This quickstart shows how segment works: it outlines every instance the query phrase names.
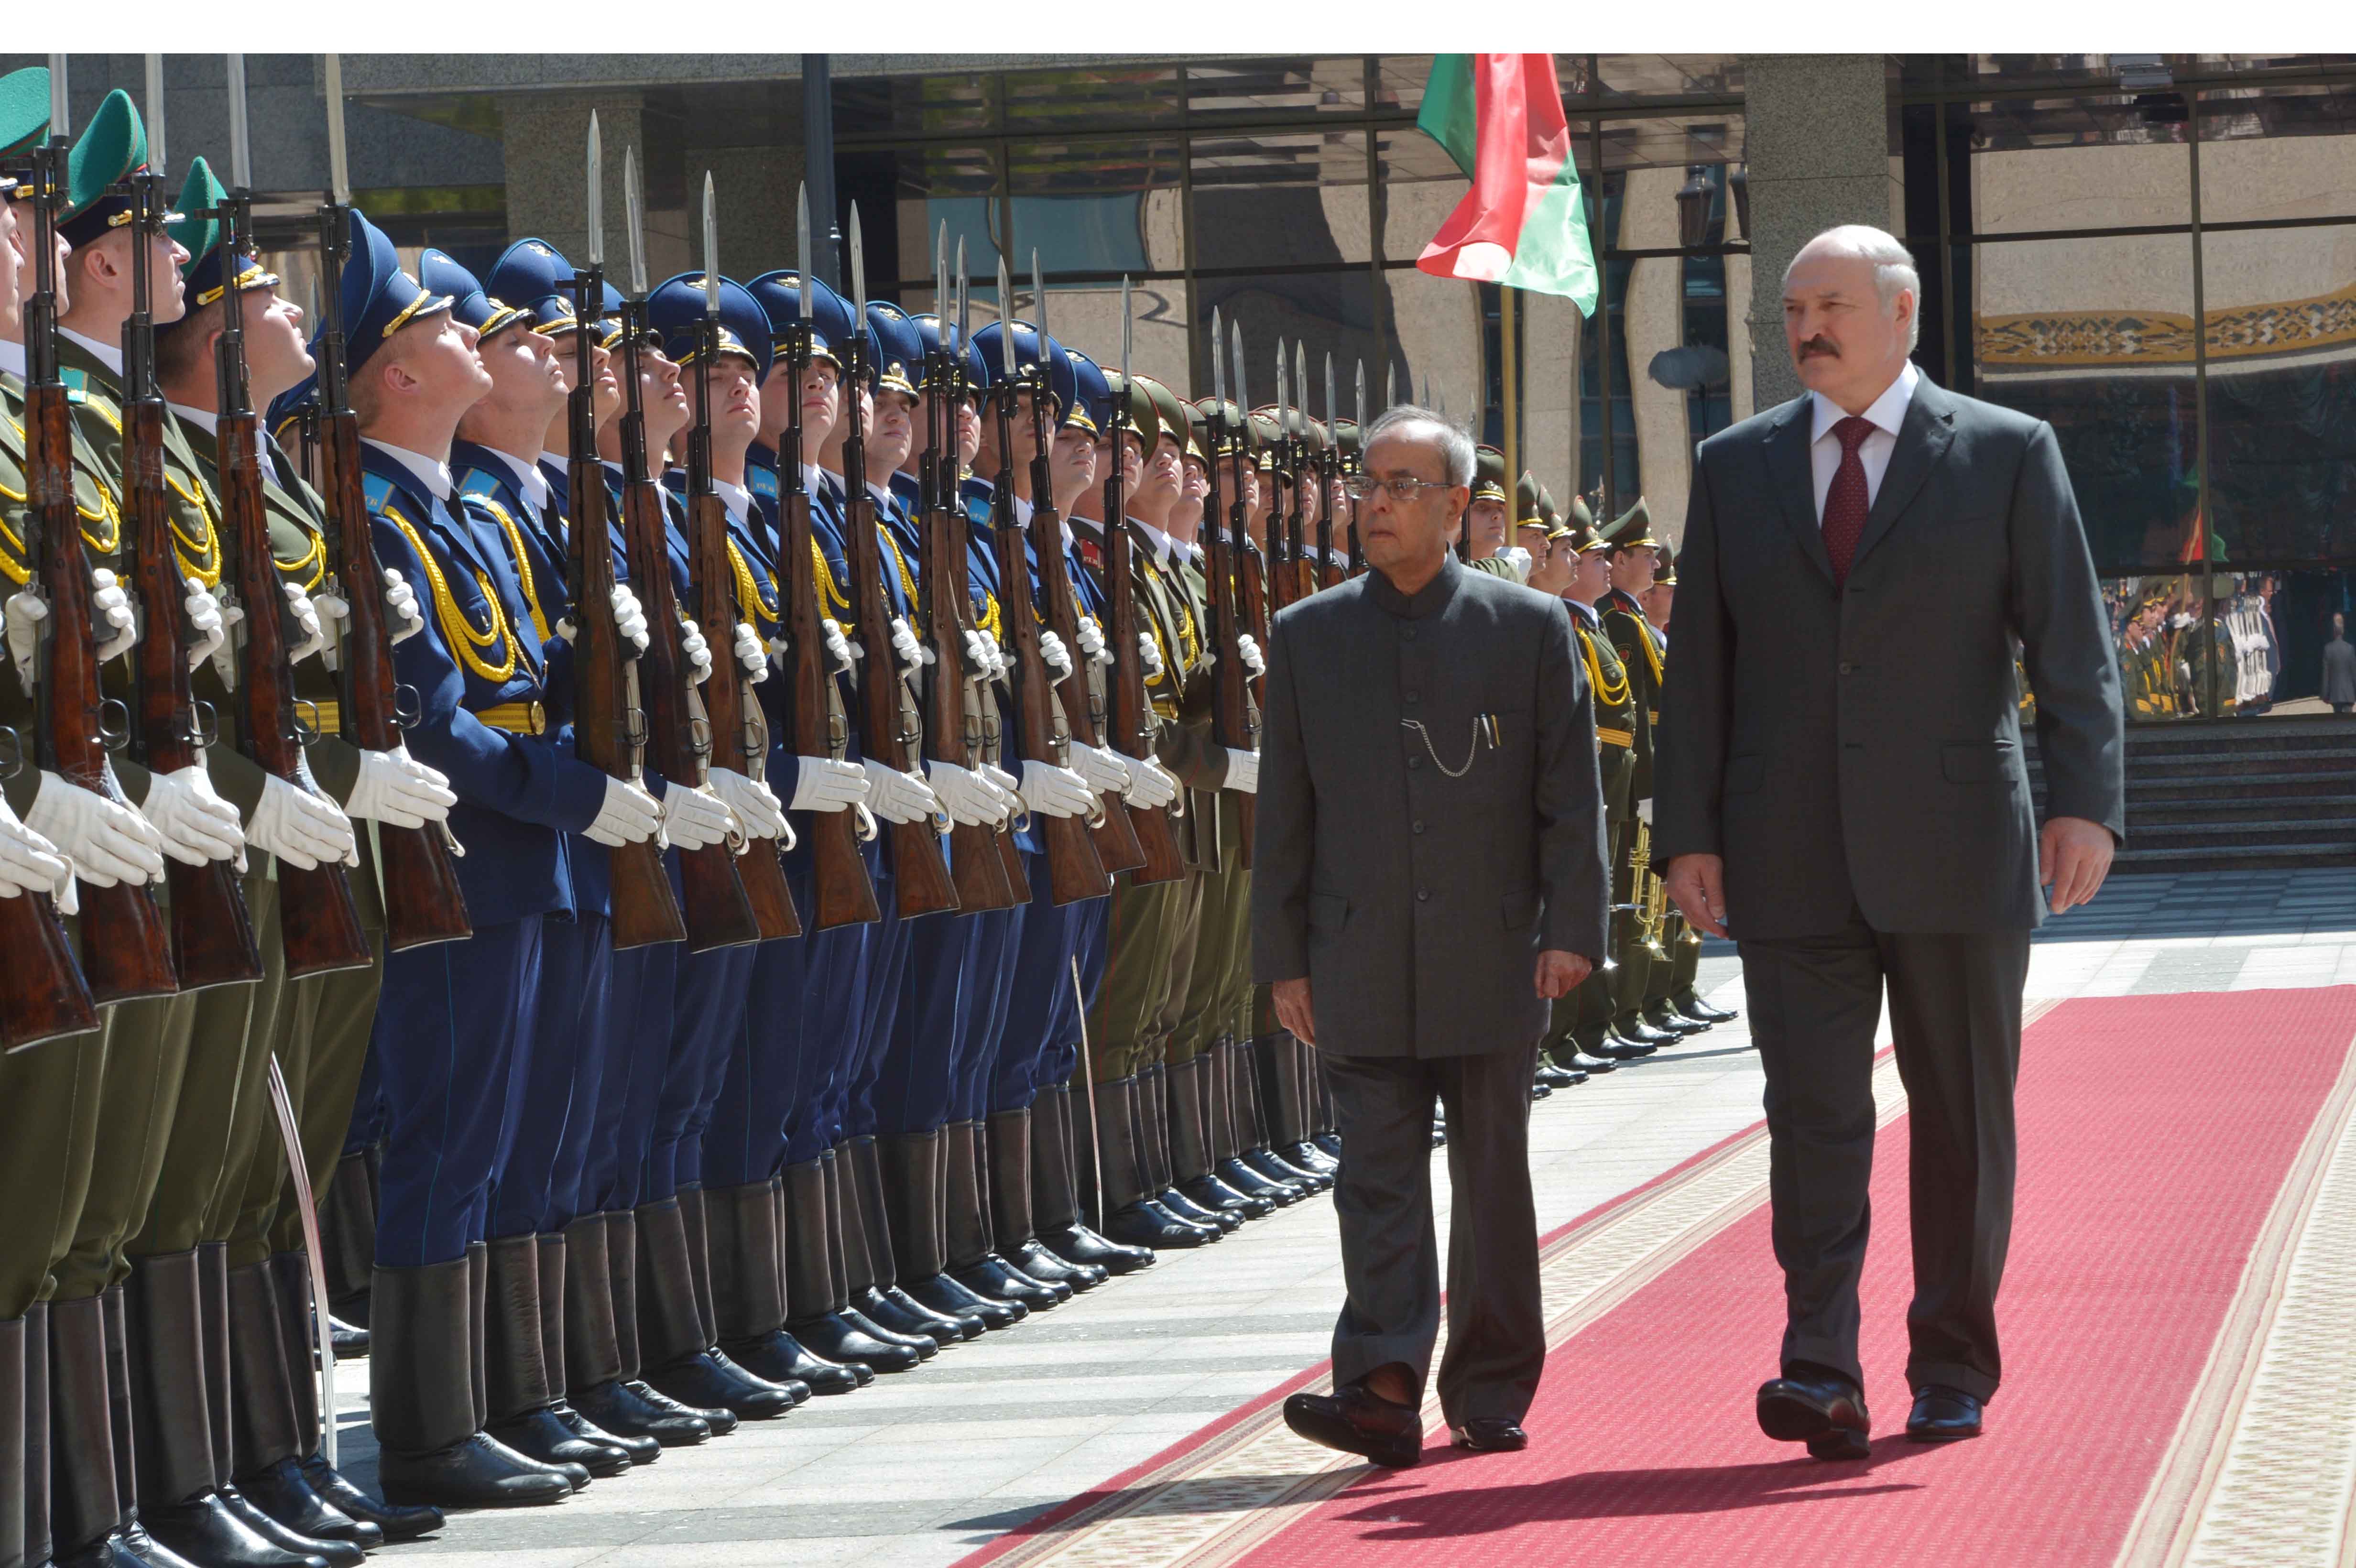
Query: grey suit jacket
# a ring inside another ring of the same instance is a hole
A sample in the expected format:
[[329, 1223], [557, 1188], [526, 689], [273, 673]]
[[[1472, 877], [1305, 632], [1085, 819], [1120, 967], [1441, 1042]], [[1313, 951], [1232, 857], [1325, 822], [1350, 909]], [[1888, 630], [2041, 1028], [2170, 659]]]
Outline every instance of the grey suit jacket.
[[1320, 1049], [1346, 1055], [1433, 1058], [1528, 1048], [1544, 1029], [1549, 1007], [1534, 994], [1535, 954], [1552, 947], [1600, 960], [1604, 949], [1604, 840], [1591, 700], [1561, 601], [1450, 561], [1430, 585], [1405, 598], [1377, 571], [1307, 598], [1277, 616], [1269, 647], [1253, 883], [1253, 968], [1258, 981], [1311, 978]]
[[2021, 748], [2013, 656], [2017, 643], [2032, 688], [2051, 815], [2091, 818], [2124, 837], [2124, 723], [2118, 670], [2076, 505], [2052, 429], [2034, 418], [1948, 392], [1924, 379], [1918, 384], [1842, 591], [1836, 591], [1815, 511], [1808, 451], [1812, 404], [1805, 397], [1733, 426], [1701, 445], [1678, 568], [1681, 581], [1660, 721], [1655, 863], [1692, 851], [1724, 856], [1730, 929], [1739, 939], [1804, 936], [1839, 928], [1854, 906], [1879, 931], [1960, 933], [2034, 927], [2044, 916], [2032, 805]]

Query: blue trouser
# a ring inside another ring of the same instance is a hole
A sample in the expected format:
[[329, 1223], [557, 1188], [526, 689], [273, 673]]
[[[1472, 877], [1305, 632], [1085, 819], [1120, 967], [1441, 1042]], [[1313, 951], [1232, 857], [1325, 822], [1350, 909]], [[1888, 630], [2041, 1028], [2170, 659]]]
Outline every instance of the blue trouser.
[[585, 1036], [596, 1027], [590, 1003], [605, 987], [605, 967], [610, 959], [604, 919], [591, 915], [586, 922], [552, 916], [544, 918], [536, 1020], [531, 1041], [517, 1073], [519, 1118], [516, 1134], [493, 1178], [488, 1231], [491, 1237], [514, 1236], [561, 1227], [562, 1220], [552, 1222], [552, 1194], [570, 1148], [584, 1140], [594, 1118], [603, 1062]]
[[1078, 1032], [1072, 966], [1090, 932], [1102, 930], [1108, 900], [1088, 899], [1057, 906], [1051, 901], [1048, 858], [1043, 854], [1027, 857], [1033, 897], [1023, 923], [1012, 968], [1005, 1020], [985, 1087], [986, 1110], [995, 1112], [1026, 1108], [1035, 1095], [1043, 1056]]
[[487, 1234], [491, 1182], [521, 1121], [520, 1072], [536, 1021], [543, 916], [477, 928], [470, 941], [434, 944], [390, 955], [371, 1043], [379, 1057], [387, 1126], [378, 1207], [377, 1263], [384, 1267], [409, 1268], [450, 1262]]
[[977, 937], [972, 976], [972, 998], [963, 1022], [952, 1065], [949, 1121], [980, 1121], [987, 1115], [990, 1078], [1009, 1011], [1013, 969], [1030, 906], [1023, 905], [1001, 912], [985, 912], [973, 918], [986, 925]]
[[659, 1091], [640, 1202], [657, 1202], [674, 1196], [681, 1186], [701, 1185], [702, 1141], [725, 1081], [733, 1045], [741, 1031], [747, 986], [759, 945], [748, 944], [691, 955], [681, 952], [676, 965], [670, 1061]]
[[892, 1032], [873, 1095], [875, 1133], [887, 1136], [931, 1131], [948, 1122], [958, 1043], [972, 1003], [976, 949], [989, 915], [978, 912], [969, 915], [937, 916], [913, 923]]
[[795, 1165], [816, 1159], [835, 1143], [834, 1120], [860, 1039], [860, 1016], [866, 999], [866, 981], [875, 925], [844, 925], [807, 938], [809, 948], [807, 980], [801, 1001], [801, 1037], [793, 1094], [787, 1119], [785, 1164]]
[[[626, 1072], [623, 1054], [630, 1044], [627, 1031], [614, 1027], [612, 1011], [614, 968], [619, 958], [611, 946], [611, 922], [603, 914], [579, 915], [576, 936], [588, 956], [569, 1035], [558, 1035], [559, 1049], [577, 1057], [571, 1109], [551, 1174], [548, 1195], [540, 1228], [545, 1233], [560, 1231], [573, 1220], [598, 1211], [591, 1175], [600, 1144], [600, 1126], [610, 1136], [616, 1117], [607, 1117], [607, 1108]], [[553, 992], [544, 992], [544, 1008]]]
[[[837, 945], [837, 932], [764, 944], [755, 948], [742, 1011], [723, 1073], [723, 1086], [703, 1141], [702, 1159], [705, 1182], [717, 1189], [765, 1181], [785, 1164], [787, 1123], [794, 1110], [802, 1065], [805, 1004], [811, 983], [811, 961]], [[809, 883], [788, 869], [788, 884], [806, 922], [814, 907]]]
[[895, 911], [896, 880], [888, 876], [879, 879], [877, 890], [884, 908], [884, 921], [870, 929], [870, 954], [866, 988], [855, 1053], [832, 1139], [837, 1145], [848, 1137], [872, 1136], [879, 1129], [876, 1100], [882, 1077], [886, 1071], [916, 932], [926, 923], [952, 920], [956, 916], [938, 912], [904, 923]]
[[589, 1211], [616, 1211], [636, 1208], [642, 1200], [647, 1159], [670, 1055], [674, 983], [680, 944], [661, 942], [614, 955], [607, 1025], [623, 1038], [609, 1058], [608, 1078], [600, 1093], [598, 1142], [591, 1170], [583, 1179], [582, 1198]]
[[347, 1133], [343, 1153], [347, 1156], [374, 1147], [383, 1137], [386, 1116], [382, 1101], [381, 1071], [373, 1037], [364, 1057], [362, 1072], [356, 1093], [351, 1119]]

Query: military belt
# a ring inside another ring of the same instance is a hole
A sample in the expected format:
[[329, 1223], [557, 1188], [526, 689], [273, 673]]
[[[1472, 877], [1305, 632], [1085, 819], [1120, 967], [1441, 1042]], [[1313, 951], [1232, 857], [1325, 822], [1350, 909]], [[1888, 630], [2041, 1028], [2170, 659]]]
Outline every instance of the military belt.
[[537, 699], [502, 704], [476, 711], [475, 718], [487, 726], [515, 734], [534, 735], [544, 733], [547, 728], [546, 714], [542, 704]]

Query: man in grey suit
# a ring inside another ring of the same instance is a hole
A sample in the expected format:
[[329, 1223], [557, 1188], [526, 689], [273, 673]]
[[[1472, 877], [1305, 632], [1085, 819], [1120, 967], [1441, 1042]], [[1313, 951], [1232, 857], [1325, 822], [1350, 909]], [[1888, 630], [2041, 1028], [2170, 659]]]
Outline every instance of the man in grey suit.
[[[2124, 830], [2121, 686], [2087, 544], [2053, 430], [2038, 420], [1943, 390], [1911, 365], [1919, 281], [1904, 246], [1879, 229], [1848, 226], [1817, 236], [1794, 260], [1783, 285], [1788, 345], [1808, 394], [1715, 435], [1699, 448], [1680, 561], [1682, 611], [1665, 683], [1655, 833], [1669, 893], [1695, 926], [1738, 940], [1766, 1087], [1774, 1250], [1786, 1279], [1787, 1318], [1779, 1375], [1758, 1392], [1761, 1427], [1826, 1459], [1863, 1456], [1870, 1430], [1856, 1347], [1876, 1111], [1870, 1083], [1877, 1022], [1887, 988], [1899, 1070], [1909, 1095], [1914, 1296], [1909, 1313], [1910, 1437], [1933, 1442], [1976, 1435], [2001, 1374], [1994, 1307], [2009, 1239], [2016, 1155], [2013, 1102], [2030, 930], [2095, 894]], [[2033, 689], [2049, 816], [2038, 830], [2019, 736], [2015, 646]]]
[[1536, 1053], [1553, 1000], [1575, 988], [1604, 949], [1606, 880], [1593, 709], [1561, 602], [1458, 564], [1446, 544], [1474, 474], [1471, 438], [1428, 410], [1401, 406], [1368, 429], [1357, 525], [1371, 572], [1290, 606], [1275, 619], [1269, 653], [1252, 895], [1254, 976], [1270, 985], [1280, 1021], [1323, 1055], [1344, 1142], [1335, 1193], [1347, 1296], [1333, 1335], [1335, 1395], [1290, 1398], [1287, 1424], [1312, 1440], [1397, 1467], [1416, 1463], [1421, 1445], [1419, 1407], [1440, 1325], [1440, 1272], [1430, 1185], [1430, 1130], [1435, 1097], [1445, 1109], [1453, 1206], [1447, 1285], [1450, 1342], [1437, 1378], [1444, 1415], [1459, 1446], [1517, 1449], [1545, 1357], [1526, 1129]]

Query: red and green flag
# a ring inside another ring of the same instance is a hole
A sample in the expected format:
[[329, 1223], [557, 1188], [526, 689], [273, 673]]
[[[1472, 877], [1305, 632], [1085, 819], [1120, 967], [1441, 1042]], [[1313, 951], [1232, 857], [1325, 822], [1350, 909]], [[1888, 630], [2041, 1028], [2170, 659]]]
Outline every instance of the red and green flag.
[[1591, 315], [1598, 294], [1597, 273], [1552, 55], [1548, 54], [1445, 54], [1435, 57], [1417, 126], [1442, 146], [1473, 187], [1418, 258], [1425, 272], [1567, 296]]

